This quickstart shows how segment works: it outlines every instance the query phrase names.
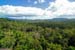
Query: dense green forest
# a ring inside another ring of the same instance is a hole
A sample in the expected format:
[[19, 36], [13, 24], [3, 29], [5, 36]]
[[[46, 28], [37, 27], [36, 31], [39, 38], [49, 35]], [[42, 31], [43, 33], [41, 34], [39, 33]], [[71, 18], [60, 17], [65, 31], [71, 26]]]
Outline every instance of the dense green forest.
[[75, 50], [75, 21], [67, 20], [69, 21], [43, 21], [39, 22], [41, 21], [35, 22], [22, 21], [12, 20], [4, 19], [0, 19], [0, 48], [7, 48], [11, 50]]

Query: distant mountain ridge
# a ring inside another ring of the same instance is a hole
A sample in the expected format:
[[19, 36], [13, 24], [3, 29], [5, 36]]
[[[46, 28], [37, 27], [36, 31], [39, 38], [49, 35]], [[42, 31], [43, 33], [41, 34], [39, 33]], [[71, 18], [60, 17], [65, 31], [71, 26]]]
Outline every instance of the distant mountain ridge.
[[75, 21], [75, 19], [71, 19], [65, 18], [59, 18], [47, 19], [39, 19], [35, 20], [27, 19], [14, 19], [6, 18], [9, 20], [13, 20], [22, 21], [33, 22], [38, 22], [49, 21], [59, 22], [64, 21]]
[[66, 18], [54, 18], [50, 20], [59, 21], [61, 21], [70, 20]]

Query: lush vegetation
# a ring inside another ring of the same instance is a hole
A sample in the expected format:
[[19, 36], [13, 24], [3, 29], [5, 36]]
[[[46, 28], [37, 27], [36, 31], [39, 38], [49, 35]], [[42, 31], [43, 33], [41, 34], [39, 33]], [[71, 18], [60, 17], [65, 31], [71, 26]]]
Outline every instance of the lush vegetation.
[[19, 21], [4, 19], [0, 19], [0, 48], [9, 48], [13, 50], [75, 50], [75, 22], [73, 21], [64, 21], [58, 22], [60, 21], [57, 22], [53, 21], [55, 22], [51, 21], [46, 21], [38, 22], [40, 21], [36, 22], [31, 22]]

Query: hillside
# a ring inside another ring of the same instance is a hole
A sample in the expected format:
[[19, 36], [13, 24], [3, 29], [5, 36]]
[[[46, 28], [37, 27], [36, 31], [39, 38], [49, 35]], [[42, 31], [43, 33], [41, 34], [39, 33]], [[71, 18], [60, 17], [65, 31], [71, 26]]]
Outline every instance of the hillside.
[[11, 48], [13, 50], [75, 50], [75, 21], [71, 20], [61, 21], [52, 21], [55, 19], [51, 20], [42, 20], [42, 22], [38, 21], [39, 22], [33, 22], [36, 20], [29, 22], [31, 21], [27, 21], [23, 20], [24, 21], [18, 20], [14, 20], [4, 19], [0, 18], [0, 48], [9, 48], [10, 49]]

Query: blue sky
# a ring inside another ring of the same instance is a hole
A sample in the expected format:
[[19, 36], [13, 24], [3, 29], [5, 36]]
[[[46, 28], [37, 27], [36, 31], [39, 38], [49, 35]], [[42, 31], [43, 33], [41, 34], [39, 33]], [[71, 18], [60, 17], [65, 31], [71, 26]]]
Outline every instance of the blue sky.
[[25, 18], [29, 19], [27, 18], [32, 19], [45, 19], [58, 18], [75, 18], [74, 15], [75, 17], [75, 0], [0, 0], [0, 17], [5, 17], [18, 19], [22, 18], [20, 19], [27, 19]]
[[39, 0], [0, 0], [0, 5], [11, 5], [18, 6], [22, 6], [29, 7], [27, 6], [36, 7], [44, 8], [48, 7], [49, 3], [49, 2], [53, 2], [55, 0], [46, 0], [45, 2], [41, 3], [34, 4], [35, 1], [39, 2], [37, 1]]

